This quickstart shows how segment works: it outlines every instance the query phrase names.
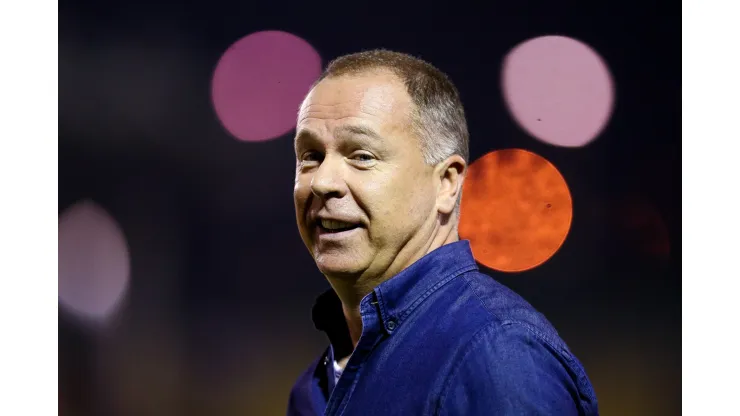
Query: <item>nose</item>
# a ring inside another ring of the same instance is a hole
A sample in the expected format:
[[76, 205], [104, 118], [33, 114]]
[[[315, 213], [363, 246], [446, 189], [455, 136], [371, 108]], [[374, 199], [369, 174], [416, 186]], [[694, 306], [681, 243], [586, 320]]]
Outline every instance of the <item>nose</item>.
[[346, 184], [342, 176], [340, 161], [334, 157], [327, 155], [316, 170], [311, 180], [311, 189], [314, 194], [320, 198], [325, 199], [332, 197], [342, 198], [346, 193]]

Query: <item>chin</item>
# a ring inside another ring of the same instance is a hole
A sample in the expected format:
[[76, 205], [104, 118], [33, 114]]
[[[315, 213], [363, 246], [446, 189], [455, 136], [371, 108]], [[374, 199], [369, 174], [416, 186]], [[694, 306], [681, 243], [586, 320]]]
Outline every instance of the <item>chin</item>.
[[349, 258], [345, 255], [321, 254], [315, 258], [315, 262], [321, 273], [327, 276], [334, 276], [338, 277], [343, 276], [355, 276], [361, 273], [365, 268], [363, 262], [353, 258]]

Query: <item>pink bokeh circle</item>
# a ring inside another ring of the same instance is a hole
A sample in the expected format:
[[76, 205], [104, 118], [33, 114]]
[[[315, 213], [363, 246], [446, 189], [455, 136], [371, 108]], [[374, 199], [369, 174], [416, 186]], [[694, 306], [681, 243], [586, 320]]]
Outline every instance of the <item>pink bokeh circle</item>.
[[263, 31], [251, 34], [235, 42], [221, 57], [214, 72], [212, 82], [212, 100], [216, 114], [224, 128], [237, 139], [243, 141], [265, 141], [281, 136], [295, 127], [298, 108], [313, 82], [320, 76], [322, 65], [320, 54], [306, 41], [292, 34], [280, 31]]
[[58, 281], [59, 303], [64, 309], [81, 318], [91, 321], [105, 321], [117, 310], [128, 288], [130, 271], [129, 252], [125, 238], [118, 224], [105, 210], [91, 200], [83, 200], [64, 211], [59, 219], [58, 238]]
[[581, 147], [592, 141], [601, 133], [611, 117], [614, 103], [614, 87], [611, 75], [605, 62], [592, 48], [577, 40], [562, 36], [543, 36], [523, 42], [510, 51], [504, 61], [502, 72], [502, 86], [505, 100], [510, 112], [521, 127], [531, 135], [542, 141], [553, 145], [567, 147]]

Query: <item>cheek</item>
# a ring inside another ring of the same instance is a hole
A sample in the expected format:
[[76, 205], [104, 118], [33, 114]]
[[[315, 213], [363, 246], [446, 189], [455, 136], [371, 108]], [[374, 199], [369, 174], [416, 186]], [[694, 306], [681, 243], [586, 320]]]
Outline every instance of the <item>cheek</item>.
[[294, 205], [296, 210], [296, 214], [302, 224], [303, 218], [302, 214], [304, 213], [306, 204], [309, 198], [311, 193], [310, 186], [303, 180], [296, 180], [294, 188]]
[[435, 193], [428, 176], [418, 174], [416, 175], [410, 175], [397, 185], [395, 192], [399, 197], [397, 201], [397, 212], [403, 212], [407, 219], [408, 225], [410, 226], [427, 218], [431, 209], [433, 209], [435, 201]]
[[396, 175], [386, 175], [363, 181], [361, 186], [356, 192], [357, 197], [366, 207], [375, 225], [386, 227], [397, 227], [406, 223], [410, 215], [416, 216], [422, 210], [422, 206], [426, 206], [426, 200], [431, 196], [431, 191], [426, 189], [424, 179], [416, 175], [408, 175], [398, 174]]

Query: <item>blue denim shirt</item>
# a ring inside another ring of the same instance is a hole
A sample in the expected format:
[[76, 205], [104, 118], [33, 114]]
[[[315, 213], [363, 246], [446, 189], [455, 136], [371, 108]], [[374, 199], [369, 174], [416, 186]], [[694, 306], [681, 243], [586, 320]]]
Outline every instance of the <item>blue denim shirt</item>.
[[[392, 278], [379, 285], [361, 301], [360, 310], [364, 328], [354, 352], [339, 300], [332, 289], [319, 297], [313, 310], [313, 319], [317, 328], [327, 333], [330, 345], [299, 378], [291, 391], [287, 415], [307, 415], [598, 415], [597, 401], [591, 384], [582, 366], [544, 316], [515, 293], [479, 271], [467, 239], [439, 247]], [[335, 356], [343, 357], [352, 354], [338, 383], [334, 385], [332, 364]]]

